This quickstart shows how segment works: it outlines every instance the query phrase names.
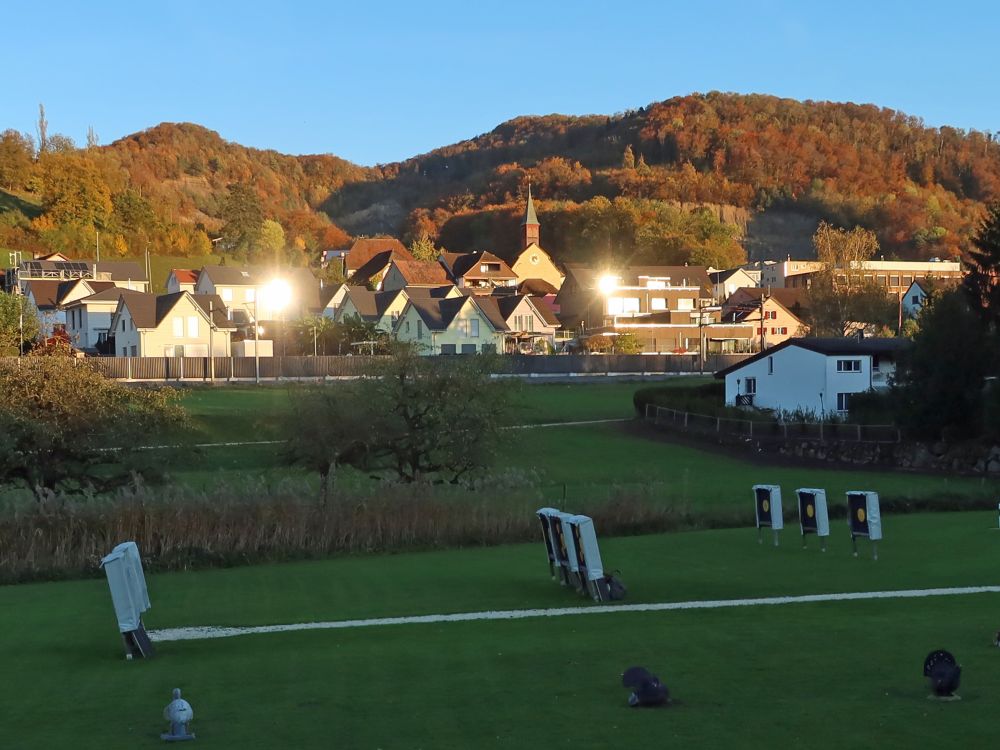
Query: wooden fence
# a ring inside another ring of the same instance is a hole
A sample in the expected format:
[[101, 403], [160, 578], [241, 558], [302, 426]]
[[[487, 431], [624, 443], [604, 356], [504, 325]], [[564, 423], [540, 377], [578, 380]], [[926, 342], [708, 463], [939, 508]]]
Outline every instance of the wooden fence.
[[646, 404], [645, 420], [657, 426], [678, 431], [767, 441], [786, 442], [799, 440], [885, 443], [896, 443], [901, 441], [900, 431], [893, 425], [864, 425], [860, 424], [757, 421], [690, 413], [652, 404]]
[[[259, 361], [251, 357], [94, 357], [75, 360], [82, 365], [93, 367], [106, 376], [115, 379], [131, 381], [198, 381], [211, 382], [360, 377], [375, 372], [379, 363], [386, 361], [386, 356], [317, 356], [260, 357]], [[703, 369], [697, 357], [681, 355], [507, 355], [496, 357], [496, 374], [526, 377], [553, 377], [583, 375], [650, 375], [704, 372], [708, 374], [741, 361], [748, 355], [711, 355], [706, 357]], [[0, 357], [0, 366], [9, 367], [30, 366], [31, 358]], [[434, 360], [443, 365], [453, 358], [441, 355]]]

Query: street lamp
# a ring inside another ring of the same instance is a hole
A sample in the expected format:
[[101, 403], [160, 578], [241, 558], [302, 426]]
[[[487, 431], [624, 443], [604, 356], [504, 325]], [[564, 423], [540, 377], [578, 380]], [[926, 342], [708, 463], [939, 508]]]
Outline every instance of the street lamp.
[[255, 383], [260, 384], [259, 335], [261, 331], [259, 323], [259, 304], [262, 293], [265, 297], [265, 309], [273, 316], [274, 312], [283, 310], [289, 302], [291, 297], [291, 288], [287, 281], [280, 279], [273, 279], [262, 286], [254, 285], [254, 310], [253, 315], [254, 333]]

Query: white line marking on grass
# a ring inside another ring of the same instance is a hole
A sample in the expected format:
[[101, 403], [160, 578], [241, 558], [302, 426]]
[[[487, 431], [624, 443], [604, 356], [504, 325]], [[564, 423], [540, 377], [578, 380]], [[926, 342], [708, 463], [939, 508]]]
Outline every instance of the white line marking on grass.
[[223, 638], [246, 635], [300, 631], [356, 628], [391, 625], [428, 624], [485, 620], [516, 620], [529, 618], [603, 614], [627, 612], [652, 612], [825, 602], [885, 599], [899, 599], [991, 593], [1000, 593], [1000, 586], [977, 586], [972, 587], [887, 591], [838, 593], [758, 598], [576, 607], [545, 609], [508, 610], [379, 618], [242, 627], [221, 627], [211, 626], [174, 628], [149, 631], [150, 639], [159, 642]]
[[[263, 440], [261, 441], [219, 442], [188, 444], [168, 444], [137, 446], [135, 450], [156, 450], [190, 448], [240, 447], [251, 446], [260, 446], [284, 444], [286, 440]], [[614, 418], [609, 419], [588, 420], [517, 425], [511, 426], [506, 429], [522, 429], [581, 426], [610, 423], [616, 423], [632, 421], [632, 418]], [[103, 452], [115, 452], [123, 450], [117, 446], [98, 449]]]
[[632, 421], [632, 418], [612, 418], [610, 419], [584, 420], [578, 421], [555, 422], [532, 424], [517, 425], [511, 426], [507, 429], [524, 429], [573, 426], [580, 426], [610, 423], [616, 423]]

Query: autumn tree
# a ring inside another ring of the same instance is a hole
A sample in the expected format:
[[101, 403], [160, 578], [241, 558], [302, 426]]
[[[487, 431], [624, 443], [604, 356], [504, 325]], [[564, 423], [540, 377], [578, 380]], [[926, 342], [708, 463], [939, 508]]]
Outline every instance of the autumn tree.
[[84, 493], [90, 491], [104, 491], [134, 480], [136, 474], [154, 474], [163, 463], [163, 456], [139, 448], [164, 429], [182, 424], [186, 415], [177, 403], [178, 394], [170, 389], [138, 389], [108, 379], [83, 362], [71, 357], [63, 346], [24, 357], [17, 366], [0, 366], [0, 391], [5, 397], [0, 402], [0, 486], [26, 488], [41, 502], [48, 492]]
[[323, 477], [325, 487], [338, 466], [348, 465], [369, 474], [404, 482], [454, 482], [491, 463], [509, 413], [512, 381], [496, 381], [490, 377], [492, 359], [486, 356], [466, 357], [443, 363], [436, 358], [421, 356], [413, 346], [397, 345], [389, 359], [378, 369], [376, 375], [343, 387], [316, 386], [298, 391], [294, 414], [288, 425], [289, 459], [313, 469]]
[[409, 249], [411, 254], [416, 260], [428, 262], [437, 260], [441, 252], [435, 246], [429, 235], [423, 231], [411, 244]]
[[28, 184], [32, 171], [33, 144], [31, 138], [12, 129], [8, 129], [0, 135], [0, 184], [10, 191], [23, 190]]
[[0, 356], [7, 356], [17, 354], [26, 342], [32, 342], [38, 334], [39, 328], [38, 318], [24, 294], [8, 294], [0, 292]]
[[627, 145], [624, 152], [622, 162], [622, 168], [628, 170], [635, 169], [636, 163], [634, 153], [631, 145]]
[[283, 256], [286, 245], [285, 233], [280, 223], [271, 219], [267, 219], [262, 222], [260, 233], [259, 246], [260, 254], [278, 264], [284, 260]]
[[806, 318], [811, 336], [845, 336], [860, 330], [880, 334], [895, 328], [898, 318], [897, 302], [889, 297], [885, 288], [878, 285], [870, 271], [866, 273], [865, 265], [880, 248], [874, 232], [858, 227], [850, 231], [822, 222], [813, 237], [813, 242], [821, 269], [812, 274], [808, 297]]

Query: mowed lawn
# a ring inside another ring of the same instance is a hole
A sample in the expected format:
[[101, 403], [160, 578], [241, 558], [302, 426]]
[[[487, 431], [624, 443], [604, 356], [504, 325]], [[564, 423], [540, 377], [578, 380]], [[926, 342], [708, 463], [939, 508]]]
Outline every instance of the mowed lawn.
[[[600, 501], [624, 492], [638, 492], [667, 503], [685, 502], [694, 506], [744, 504], [754, 483], [781, 484], [789, 494], [797, 487], [825, 487], [833, 504], [848, 490], [869, 489], [891, 498], [924, 498], [938, 496], [984, 496], [998, 493], [1000, 483], [993, 479], [865, 470], [853, 467], [819, 468], [775, 465], [741, 451], [724, 452], [663, 441], [658, 434], [614, 423], [513, 430], [496, 463], [497, 470], [523, 472], [546, 497], [575, 499], [583, 502]], [[293, 405], [293, 391], [286, 387], [192, 389], [184, 398], [195, 428], [192, 438], [198, 442], [278, 440]], [[517, 391], [514, 422], [524, 425], [633, 418], [632, 395], [644, 383], [628, 382], [524, 384]], [[304, 475], [286, 464], [277, 445], [204, 448], [170, 473], [179, 480], [199, 485], [256, 478], [270, 479]], [[705, 378], [679, 377], [657, 381], [673, 387], [705, 382]]]
[[[5, 748], [160, 747], [161, 713], [175, 686], [194, 704], [197, 742], [215, 748], [602, 748], [640, 746], [731, 747], [980, 747], [988, 744], [1000, 698], [1000, 654], [991, 641], [1000, 621], [1000, 595], [994, 593], [915, 599], [834, 602], [649, 613], [618, 612], [520, 620], [385, 626], [163, 643], [151, 662], [124, 662], [104, 580], [0, 587]], [[586, 601], [550, 580], [541, 541], [529, 545], [336, 560], [150, 576], [149, 627], [268, 624], [414, 614], [581, 605]], [[794, 529], [785, 530], [781, 546], [759, 545], [749, 529], [601, 540], [605, 566], [621, 570], [632, 603], [995, 584], [999, 534], [994, 513], [886, 516], [879, 561], [850, 555], [845, 524], [836, 522], [827, 553], [802, 548]], [[963, 664], [962, 702], [946, 704], [928, 701], [921, 665], [929, 650], [950, 648]], [[635, 663], [659, 673], [677, 701], [663, 710], [628, 710], [619, 673]]]

